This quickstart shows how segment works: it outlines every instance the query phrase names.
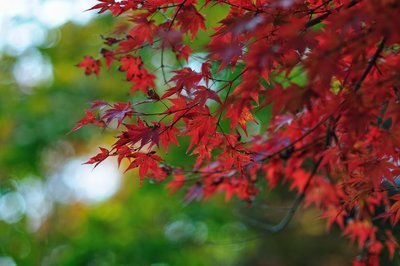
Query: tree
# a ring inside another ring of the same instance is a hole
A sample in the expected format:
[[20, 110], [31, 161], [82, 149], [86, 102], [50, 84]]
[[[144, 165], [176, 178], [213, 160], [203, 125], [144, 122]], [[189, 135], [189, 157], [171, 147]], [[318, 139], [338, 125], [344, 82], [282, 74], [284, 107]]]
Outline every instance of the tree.
[[[400, 68], [399, 52], [400, 34], [398, 30], [400, 5], [394, 0], [329, 0], [325, 1], [233, 0], [198, 1], [194, 0], [147, 1], [129, 0], [101, 0], [90, 9], [103, 13], [107, 11], [123, 20], [112, 36], [106, 37], [98, 59], [87, 55], [78, 66], [84, 69], [86, 75], [100, 75], [104, 68], [116, 68], [123, 73], [130, 87], [130, 100], [112, 103], [96, 101], [72, 130], [91, 124], [104, 128], [116, 129], [119, 133], [111, 148], [104, 148], [86, 163], [96, 165], [111, 156], [128, 162], [127, 170], [138, 168], [141, 182], [144, 178], [157, 182], [168, 182], [168, 188], [173, 192], [180, 189], [186, 189], [185, 201], [206, 199], [218, 192], [224, 192], [227, 201], [234, 196], [251, 204], [266, 181], [268, 188], [272, 189], [281, 183], [286, 183], [298, 194], [288, 212], [278, 224], [264, 227], [266, 231], [277, 232], [286, 227], [301, 204], [316, 206], [327, 220], [327, 228], [336, 225], [360, 248], [360, 256], [353, 261], [353, 265], [378, 265], [382, 253], [391, 258], [398, 256], [399, 246], [392, 229], [400, 219], [399, 173], [400, 117]], [[176, 146], [182, 146], [194, 160], [190, 168], [168, 164], [168, 157]], [[159, 66], [155, 70], [142, 58], [145, 53], [159, 56]], [[202, 45], [193, 45], [196, 38], [206, 39]], [[192, 60], [196, 60], [198, 68], [193, 67]], [[217, 15], [223, 17], [216, 25]]]

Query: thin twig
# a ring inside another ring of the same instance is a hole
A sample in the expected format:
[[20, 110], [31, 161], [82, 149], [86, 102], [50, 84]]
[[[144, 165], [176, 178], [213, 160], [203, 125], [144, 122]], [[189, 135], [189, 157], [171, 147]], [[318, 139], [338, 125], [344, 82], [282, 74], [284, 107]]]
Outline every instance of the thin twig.
[[[225, 105], [228, 99], [232, 89], [233, 85], [234, 82], [244, 74], [247, 70], [247, 68], [245, 68], [245, 69], [229, 82], [229, 87], [226, 95], [224, 99], [223, 103], [221, 107]], [[222, 109], [219, 115], [217, 123], [219, 124], [221, 120], [222, 114]]]
[[[164, 52], [165, 46], [166, 45], [162, 44], [161, 51], [161, 66], [162, 74], [165, 85], [169, 85], [168, 80], [167, 82], [164, 63]], [[186, 1], [186, 0], [183, 1], [183, 2], [176, 6], [178, 7], [177, 10], [174, 15], [168, 27], [167, 31], [168, 33], [171, 29], [180, 11], [183, 7]]]

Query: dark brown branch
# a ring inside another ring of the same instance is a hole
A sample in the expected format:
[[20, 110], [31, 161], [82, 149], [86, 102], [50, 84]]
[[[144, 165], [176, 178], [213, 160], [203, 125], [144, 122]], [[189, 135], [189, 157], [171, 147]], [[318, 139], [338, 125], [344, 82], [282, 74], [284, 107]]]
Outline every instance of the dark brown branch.
[[363, 82], [368, 75], [369, 73], [372, 69], [384, 48], [386, 40], [385, 36], [381, 41], [379, 45], [372, 58], [370, 59], [368, 64], [366, 68], [362, 74], [360, 78], [357, 82], [354, 87], [355, 92], [356, 92], [360, 89]]
[[[301, 136], [292, 142], [287, 146], [273, 153], [266, 156], [263, 160], [267, 160], [272, 158], [279, 154], [285, 150], [291, 147], [294, 147], [294, 145], [301, 141], [316, 130], [328, 120], [333, 114], [332, 112], [332, 114], [326, 117], [316, 124], [316, 125]], [[338, 107], [339, 107], [342, 105], [340, 104]]]
[[264, 234], [269, 233], [275, 233], [283, 230], [289, 224], [297, 210], [301, 204], [305, 196], [305, 194], [310, 184], [313, 177], [316, 173], [321, 162], [323, 158], [322, 155], [314, 166], [312, 171], [309, 176], [303, 191], [297, 196], [292, 205], [288, 210], [284, 218], [277, 224], [272, 226], [264, 224], [258, 221], [253, 219], [245, 218], [246, 221], [251, 223], [264, 230], [266, 230], [262, 234], [256, 235], [252, 237], [235, 241], [223, 242], [218, 242], [210, 241], [207, 243], [214, 245], [231, 245], [244, 243], [256, 240], [261, 238]]
[[278, 232], [284, 229], [290, 222], [304, 199], [306, 193], [309, 186], [310, 186], [312, 178], [313, 178], [317, 171], [322, 161], [323, 157], [321, 156], [314, 166], [308, 178], [303, 190], [300, 194], [298, 194], [293, 203], [291, 207], [284, 218], [277, 224], [268, 228], [267, 230], [271, 232]]
[[[308, 21], [305, 25], [306, 28], [309, 28], [316, 25], [320, 23], [328, 17], [334, 12], [331, 11], [327, 11], [326, 13]], [[352, 7], [361, 1], [362, 0], [352, 0], [346, 7], [346, 8], [350, 8]], [[339, 6], [338, 9], [339, 9], [343, 6]]]
[[308, 28], [312, 27], [320, 23], [329, 16], [330, 16], [332, 12], [330, 11], [326, 11], [328, 12], [315, 18], [309, 21], [305, 24], [305, 27]]

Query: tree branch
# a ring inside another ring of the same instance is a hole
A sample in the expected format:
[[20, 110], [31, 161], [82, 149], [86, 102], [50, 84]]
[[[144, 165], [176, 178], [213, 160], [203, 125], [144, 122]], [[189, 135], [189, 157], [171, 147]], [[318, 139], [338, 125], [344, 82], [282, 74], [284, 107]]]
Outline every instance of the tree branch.
[[372, 69], [384, 48], [386, 40], [385, 36], [381, 41], [379, 45], [372, 58], [370, 59], [368, 64], [366, 68], [362, 74], [360, 78], [357, 82], [354, 87], [355, 92], [356, 92], [360, 89], [363, 82], [368, 75], [369, 73]]
[[310, 186], [312, 178], [316, 173], [319, 166], [323, 158], [322, 156], [321, 156], [314, 166], [309, 176], [302, 192], [299, 194], [297, 196], [290, 207], [287, 210], [286, 214], [278, 224], [272, 225], [265, 224], [256, 220], [247, 218], [248, 217], [242, 217], [244, 220], [266, 231], [267, 232], [271, 233], [275, 233], [283, 230], [290, 222], [294, 216], [297, 210], [300, 206], [302, 202], [303, 201], [308, 188]]
[[310, 185], [312, 179], [320, 165], [323, 158], [323, 156], [322, 155], [314, 166], [308, 178], [303, 190], [300, 194], [298, 194], [293, 203], [291, 207], [284, 218], [277, 224], [273, 226], [269, 227], [268, 231], [273, 232], [278, 232], [282, 230], [289, 224], [297, 210], [301, 204], [304, 199], [306, 191]]
[[[308, 21], [305, 25], [306, 28], [309, 28], [316, 25], [320, 23], [328, 17], [334, 12], [331, 11], [327, 11], [326, 13]], [[352, 0], [346, 7], [346, 8], [350, 8], [355, 5], [362, 0]], [[337, 8], [339, 9], [344, 5], [342, 5]]]

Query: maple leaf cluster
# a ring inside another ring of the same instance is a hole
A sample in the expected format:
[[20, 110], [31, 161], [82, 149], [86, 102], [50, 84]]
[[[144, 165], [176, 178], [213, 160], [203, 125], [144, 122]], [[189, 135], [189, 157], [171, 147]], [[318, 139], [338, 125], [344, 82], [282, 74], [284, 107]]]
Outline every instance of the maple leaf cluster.
[[[354, 265], [379, 265], [379, 259], [384, 250], [392, 258], [399, 255], [399, 245], [391, 229], [400, 221], [400, 168], [400, 30], [400, 3], [396, 0], [204, 0], [145, 0], [99, 0], [91, 9], [102, 13], [108, 11], [114, 16], [128, 19], [128, 23], [119, 29], [115, 36], [107, 37], [98, 59], [87, 57], [77, 66], [84, 68], [87, 75], [101, 73], [103, 59], [108, 68], [114, 67], [125, 74], [126, 79], [131, 85], [130, 92], [145, 97], [137, 102], [94, 102], [74, 130], [88, 124], [104, 127], [116, 127], [119, 133], [113, 146], [109, 149], [101, 148], [101, 152], [87, 162], [96, 165], [112, 155], [129, 163], [128, 170], [138, 168], [141, 181], [145, 177], [167, 183], [171, 191], [186, 189], [185, 201], [206, 199], [218, 192], [224, 192], [227, 200], [234, 196], [251, 204], [259, 192], [260, 179], [265, 179], [270, 190], [279, 184], [287, 183], [297, 196], [290, 210], [280, 223], [271, 227], [270, 231], [278, 231], [285, 227], [301, 204], [318, 207], [327, 221], [327, 227], [337, 226], [360, 248], [360, 256], [353, 261]], [[183, 145], [195, 160], [191, 168], [169, 165], [165, 160], [165, 154], [170, 146]], [[160, 56], [159, 72], [151, 72], [141, 53], [144, 49]], [[228, 12], [215, 28], [203, 12], [211, 13], [222, 8]], [[208, 42], [200, 47], [191, 45], [200, 33], [208, 35]], [[147, 114], [143, 106], [162, 106], [162, 111]], [[273, 114], [268, 124], [256, 114], [266, 114], [265, 110]], [[194, 69], [187, 62], [196, 57], [202, 67]], [[167, 62], [164, 56], [167, 52], [175, 55], [175, 62]], [[220, 77], [222, 72], [230, 74], [228, 79]]]

